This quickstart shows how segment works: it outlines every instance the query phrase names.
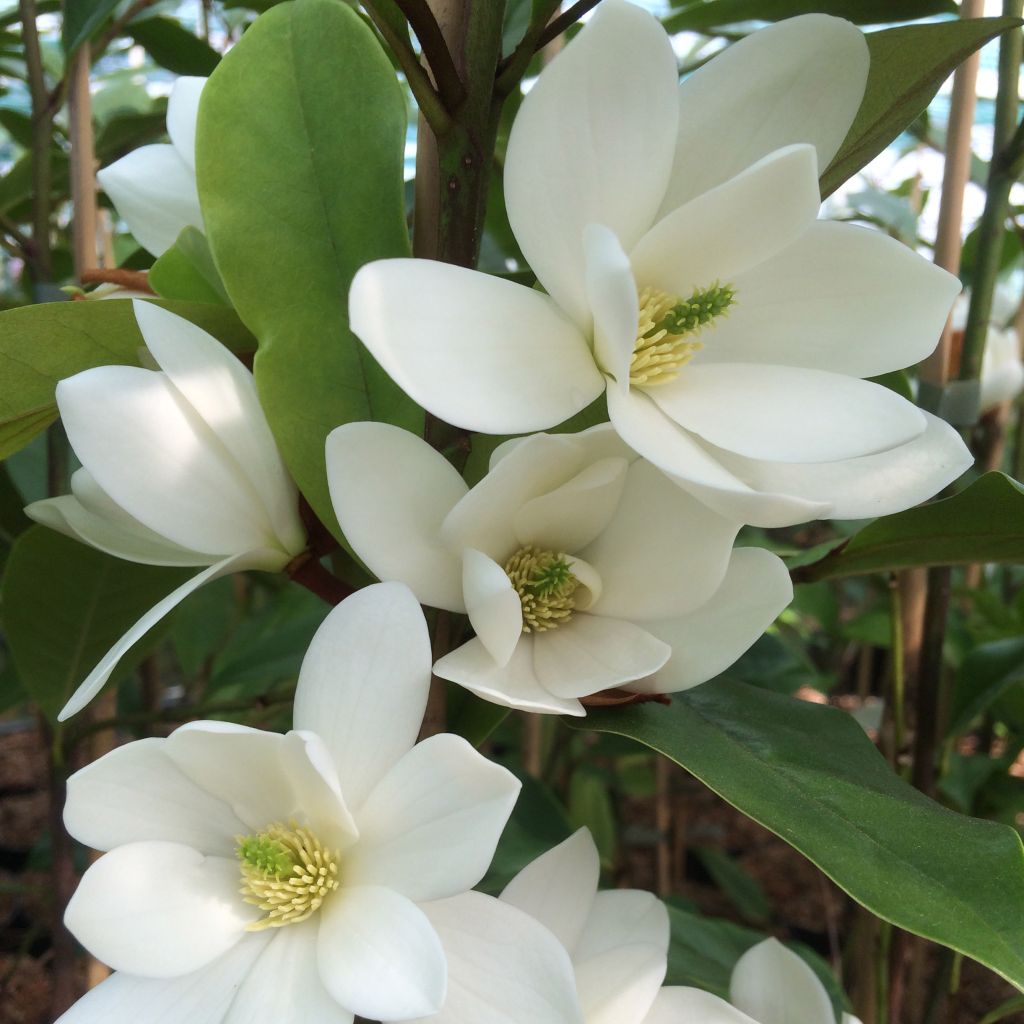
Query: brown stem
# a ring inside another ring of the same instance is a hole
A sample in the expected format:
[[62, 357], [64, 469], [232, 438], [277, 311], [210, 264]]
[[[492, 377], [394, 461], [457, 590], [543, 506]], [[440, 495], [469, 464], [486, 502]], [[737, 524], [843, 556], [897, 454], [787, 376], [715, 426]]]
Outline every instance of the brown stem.
[[600, 0], [579, 0], [568, 9], [550, 22], [540, 34], [535, 44], [535, 50], [540, 50], [574, 24], [586, 13], [597, 5]]
[[69, 89], [68, 102], [69, 112], [70, 168], [71, 197], [73, 209], [72, 223], [73, 261], [76, 275], [81, 275], [97, 261], [97, 230], [96, 169], [89, 76], [90, 64], [90, 46], [87, 42], [81, 45], [73, 57], [68, 73]]
[[144, 271], [135, 271], [119, 268], [91, 268], [80, 271], [79, 279], [84, 284], [93, 284], [110, 283], [126, 289], [156, 294], [148, 283], [148, 273]]
[[395, 0], [396, 6], [402, 11], [419, 41], [423, 55], [429, 67], [444, 106], [449, 113], [455, 111], [466, 99], [466, 89], [457, 69], [447, 42], [438, 21], [426, 0]]
[[303, 586], [331, 605], [336, 605], [354, 592], [353, 588], [332, 574], [311, 551], [306, 551], [295, 558], [285, 567], [285, 571], [293, 581]]

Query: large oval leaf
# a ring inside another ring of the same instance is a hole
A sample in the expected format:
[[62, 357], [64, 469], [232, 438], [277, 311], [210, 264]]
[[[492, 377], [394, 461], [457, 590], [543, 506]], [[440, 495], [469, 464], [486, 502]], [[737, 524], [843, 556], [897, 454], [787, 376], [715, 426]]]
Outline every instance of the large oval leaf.
[[724, 678], [675, 696], [670, 707], [651, 704], [599, 711], [569, 724], [630, 737], [670, 757], [738, 809], [792, 844], [861, 904], [883, 919], [979, 960], [1018, 986], [1024, 986], [1024, 847], [1013, 828], [953, 813], [918, 792], [894, 774], [854, 719], [838, 709], [802, 702]]
[[261, 16], [219, 65], [203, 91], [197, 139], [197, 173], [207, 235], [217, 266], [235, 308], [260, 341], [254, 369], [261, 400], [290, 470], [320, 519], [337, 530], [326, 482], [323, 444], [331, 428], [351, 420], [378, 419], [422, 431], [422, 414], [377, 365], [347, 327], [347, 294], [356, 269], [369, 260], [408, 254], [403, 195], [403, 161], [406, 120], [404, 98], [391, 65], [370, 30], [351, 9], [335, 0], [297, 0], [274, 7]]

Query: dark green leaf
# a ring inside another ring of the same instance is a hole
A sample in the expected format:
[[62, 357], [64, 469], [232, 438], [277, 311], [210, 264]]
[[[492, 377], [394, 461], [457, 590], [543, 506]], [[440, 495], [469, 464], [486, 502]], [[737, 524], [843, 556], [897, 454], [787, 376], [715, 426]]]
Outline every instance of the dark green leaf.
[[759, 884], [745, 869], [726, 853], [718, 849], [707, 847], [695, 847], [694, 851], [715, 884], [746, 920], [755, 923], [763, 923], [769, 919], [771, 912], [770, 906], [763, 890]]
[[877, 520], [817, 561], [793, 570], [794, 582], [803, 582], [921, 566], [1024, 561], [1024, 487], [1004, 474], [991, 472], [979, 478], [961, 493], [946, 499]]
[[[0, 312], [0, 377], [5, 382], [0, 392], [0, 457], [8, 457], [58, 417], [53, 394], [56, 382], [93, 366], [113, 364], [138, 365], [139, 351], [145, 346], [129, 302], [125, 300], [90, 300], [77, 302], [49, 303]], [[160, 305], [204, 328], [235, 352], [251, 351], [255, 343], [233, 312], [221, 305], [161, 301]]]
[[867, 38], [871, 56], [871, 64], [865, 95], [855, 121], [836, 156], [821, 176], [821, 193], [824, 198], [869, 162], [902, 132], [927, 106], [944, 80], [970, 54], [1001, 33], [1021, 24], [1020, 20], [1009, 18], [972, 18], [942, 23], [907, 26], [869, 33]]
[[968, 654], [957, 672], [950, 716], [949, 734], [955, 736], [967, 730], [973, 720], [982, 713], [1008, 689], [1024, 680], [1024, 638], [1018, 637], [980, 645]]
[[629, 736], [676, 761], [746, 815], [775, 832], [811, 860], [851, 896], [881, 918], [975, 958], [1018, 985], [1024, 985], [1024, 947], [1021, 943], [1020, 907], [1024, 905], [1024, 849], [1014, 829], [956, 814], [933, 802], [895, 775], [858, 725], [847, 714], [835, 708], [794, 700], [723, 678], [674, 696], [670, 708], [649, 704], [594, 712], [571, 726]]
[[228, 298], [203, 233], [193, 226], [187, 226], [182, 230], [173, 246], [162, 254], [155, 262], [150, 271], [148, 280], [151, 287], [163, 298], [197, 302], [228, 304]]
[[32, 144], [32, 123], [30, 117], [18, 111], [8, 108], [1, 108], [0, 113], [0, 123], [14, 141], [27, 150]]
[[1020, 1012], [1024, 1012], [1024, 995], [1012, 997], [994, 1010], [983, 1017], [977, 1024], [997, 1024], [1008, 1019], [1011, 1015]]
[[479, 747], [510, 714], [510, 709], [480, 698], [464, 688], [451, 684], [447, 688], [446, 700], [447, 716], [446, 731], [463, 737], [475, 747]]
[[[0, 592], [5, 632], [21, 686], [52, 721], [72, 692], [116, 641], [150, 608], [196, 571], [139, 565], [109, 556], [45, 528], [36, 525], [21, 535], [14, 545]], [[159, 634], [159, 626], [140, 641], [120, 663], [116, 675], [124, 676], [148, 651]]]
[[62, 27], [62, 44], [66, 55], [70, 56], [84, 43], [92, 39], [118, 5], [121, 0], [65, 0]]
[[128, 110], [116, 113], [105, 122], [96, 139], [96, 155], [99, 162], [104, 166], [125, 155], [129, 152], [146, 144], [159, 141], [166, 136], [166, 104], [160, 103], [154, 110], [143, 112]]
[[588, 827], [599, 853], [601, 862], [608, 869], [614, 865], [617, 846], [617, 831], [614, 813], [606, 782], [602, 776], [582, 766], [574, 772], [570, 780], [569, 793], [569, 818], [574, 828]]
[[347, 295], [353, 275], [365, 261], [408, 254], [403, 198], [403, 154], [407, 122], [403, 94], [390, 64], [371, 31], [350, 8], [333, 0], [299, 0], [277, 6], [261, 16], [227, 55], [204, 89], [197, 141], [197, 171], [209, 243], [234, 307], [261, 341], [254, 368], [261, 401], [292, 474], [321, 520], [338, 530], [327, 488], [323, 451], [326, 434], [344, 421], [378, 419], [421, 432], [422, 414], [368, 355], [347, 327]]
[[890, 23], [944, 13], [957, 13], [956, 0], [707, 0], [689, 6], [665, 19], [665, 27], [671, 32], [687, 30], [703, 31], [751, 20], [774, 21], [809, 13], [825, 13], [861, 24]]
[[180, 22], [164, 17], [152, 17], [133, 22], [126, 27], [125, 33], [145, 49], [152, 59], [160, 66], [179, 75], [209, 76], [220, 61], [220, 55], [205, 42], [184, 28]]

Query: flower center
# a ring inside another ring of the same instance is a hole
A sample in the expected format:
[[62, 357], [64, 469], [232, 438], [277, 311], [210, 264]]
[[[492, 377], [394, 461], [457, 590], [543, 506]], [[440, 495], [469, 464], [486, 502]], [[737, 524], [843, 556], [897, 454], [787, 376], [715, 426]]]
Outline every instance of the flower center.
[[338, 853], [326, 848], [310, 831], [290, 822], [288, 827], [276, 822], [255, 835], [239, 837], [236, 853], [241, 863], [241, 894], [246, 902], [265, 912], [265, 916], [247, 926], [247, 930], [254, 931], [296, 923], [309, 918], [320, 906], [327, 895], [339, 887]]
[[695, 288], [689, 299], [683, 300], [656, 289], [646, 287], [639, 296], [638, 332], [630, 367], [630, 384], [634, 386], [649, 386], [668, 383], [678, 377], [678, 372], [704, 345], [693, 338], [720, 316], [725, 315], [735, 300], [735, 292], [730, 285], [716, 283], [705, 289]]
[[574, 593], [580, 583], [571, 571], [571, 566], [564, 555], [525, 546], [513, 554], [505, 564], [504, 569], [520, 598], [522, 610], [522, 629], [523, 633], [540, 632], [555, 628], [571, 619], [575, 605]]

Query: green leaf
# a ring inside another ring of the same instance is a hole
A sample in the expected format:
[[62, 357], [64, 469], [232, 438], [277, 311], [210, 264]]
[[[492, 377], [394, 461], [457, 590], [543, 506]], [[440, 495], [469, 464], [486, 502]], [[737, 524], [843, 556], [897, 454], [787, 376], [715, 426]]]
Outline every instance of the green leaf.
[[177, 21], [159, 16], [133, 22], [126, 27], [125, 33], [145, 49], [154, 62], [178, 75], [209, 76], [220, 61], [220, 55], [205, 42], [190, 32]]
[[771, 915], [771, 907], [761, 886], [736, 860], [723, 851], [709, 847], [694, 847], [693, 851], [697, 856], [715, 884], [745, 919], [753, 923], [765, 923]]
[[822, 13], [844, 18], [859, 24], [889, 23], [945, 13], [956, 13], [958, 9], [954, 0], [709, 0], [689, 5], [683, 10], [664, 19], [665, 28], [672, 33], [685, 30], [702, 31], [752, 20], [772, 22], [807, 13]]
[[648, 704], [596, 712], [570, 725], [630, 737], [670, 757], [738, 809], [789, 842], [860, 903], [881, 918], [975, 958], [1019, 986], [1024, 985], [1024, 947], [1021, 943], [1020, 907], [1024, 905], [1024, 847], [1014, 829], [956, 814], [933, 802], [895, 775], [858, 725], [840, 709], [794, 700], [724, 678], [673, 696], [671, 707]]
[[924, 111], [942, 83], [961, 62], [991, 39], [1022, 24], [1017, 18], [974, 18], [941, 23], [907, 26], [870, 33], [866, 36], [872, 60], [864, 98], [854, 123], [834, 159], [821, 176], [821, 195], [826, 197], [878, 154]]
[[215, 265], [206, 239], [202, 232], [192, 226], [187, 226], [181, 232], [173, 245], [157, 259], [150, 270], [148, 280], [151, 288], [164, 298], [187, 301], [228, 304], [228, 296]]
[[61, 41], [66, 55], [70, 56], [84, 43], [92, 39], [118, 5], [121, 0], [65, 0]]
[[207, 237], [232, 303], [260, 341], [254, 369], [261, 401], [293, 477], [322, 521], [338, 531], [325, 480], [324, 441], [331, 429], [347, 421], [377, 419], [422, 432], [422, 414], [374, 361], [347, 327], [347, 294], [354, 273], [365, 261], [408, 254], [403, 195], [403, 154], [407, 120], [403, 95], [390, 63], [370, 30], [350, 8], [333, 0], [298, 0], [276, 6], [260, 17], [225, 58], [204, 89], [197, 139], [197, 169]]
[[1007, 1019], [1010, 1015], [1024, 1010], [1024, 995], [1012, 997], [994, 1010], [983, 1017], [977, 1024], [996, 1024]]
[[614, 813], [606, 781], [598, 774], [584, 767], [576, 769], [570, 780], [568, 800], [569, 818], [574, 828], [587, 827], [590, 831], [600, 856], [601, 863], [609, 869], [614, 865], [617, 848], [617, 831]]
[[923, 566], [1024, 561], [1024, 487], [1003, 473], [990, 472], [985, 474], [955, 496], [877, 520], [817, 561], [793, 570], [793, 581], [802, 583], [831, 578]]
[[950, 716], [949, 735], [954, 736], [966, 731], [973, 720], [1009, 689], [1024, 680], [1024, 638], [1015, 637], [978, 646], [967, 655], [957, 672]]
[[[20, 535], [13, 548], [0, 592], [5, 632], [20, 684], [52, 722], [72, 692], [116, 641], [149, 609], [196, 571], [139, 565], [112, 557], [46, 528], [37, 525]], [[118, 665], [117, 676], [124, 676], [151, 648], [160, 631], [160, 625], [140, 641]]]

